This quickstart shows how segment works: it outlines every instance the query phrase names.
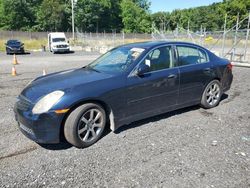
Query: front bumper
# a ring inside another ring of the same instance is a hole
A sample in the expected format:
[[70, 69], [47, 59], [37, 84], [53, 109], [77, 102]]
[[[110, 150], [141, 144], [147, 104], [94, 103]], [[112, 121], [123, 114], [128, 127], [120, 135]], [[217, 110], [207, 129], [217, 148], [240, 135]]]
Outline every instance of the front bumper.
[[15, 118], [17, 122], [19, 128], [24, 135], [30, 139], [38, 143], [42, 143], [46, 144], [53, 143], [59, 143], [60, 141], [60, 130], [62, 123], [64, 115], [65, 114], [57, 114], [53, 112], [50, 112], [38, 115], [34, 115], [30, 109], [27, 111], [19, 108], [18, 102], [17, 101], [14, 108]]
[[9, 53], [17, 53], [15, 54], [19, 53], [22, 54], [20, 53], [24, 53], [24, 49], [22, 48], [6, 48], [6, 52]]
[[70, 50], [70, 48], [68, 47], [66, 48], [54, 48], [52, 49], [54, 53], [55, 52], [69, 52]]

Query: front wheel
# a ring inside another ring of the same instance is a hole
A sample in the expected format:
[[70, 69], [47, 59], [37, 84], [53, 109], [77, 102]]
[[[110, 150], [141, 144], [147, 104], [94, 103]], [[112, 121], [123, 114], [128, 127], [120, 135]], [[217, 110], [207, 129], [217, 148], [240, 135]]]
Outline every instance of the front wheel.
[[202, 96], [201, 105], [204, 108], [208, 108], [206, 109], [212, 108], [218, 105], [220, 101], [222, 95], [222, 91], [220, 82], [217, 80], [213, 80], [207, 85], [204, 91]]
[[104, 110], [100, 105], [92, 103], [87, 103], [78, 107], [73, 111], [71, 112], [66, 120], [64, 128], [64, 134], [67, 141], [73, 145], [79, 148], [84, 148], [89, 146], [93, 144], [99, 140], [102, 135], [103, 134], [106, 122], [106, 115]]

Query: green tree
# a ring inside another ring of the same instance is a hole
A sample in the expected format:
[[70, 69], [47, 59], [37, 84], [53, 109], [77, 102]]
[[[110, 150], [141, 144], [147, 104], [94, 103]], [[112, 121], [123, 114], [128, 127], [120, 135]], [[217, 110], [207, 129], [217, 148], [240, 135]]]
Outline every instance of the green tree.
[[154, 24], [157, 29], [158, 27], [158, 30], [164, 31], [168, 29], [169, 29], [170, 17], [170, 13], [166, 12], [159, 12], [155, 13], [151, 15], [151, 19]]
[[[103, 30], [107, 31], [108, 32], [112, 32], [110, 31], [116, 30], [116, 32], [120, 32], [123, 28], [123, 26], [121, 14], [121, 8], [120, 3], [121, 5], [121, 0], [110, 0], [111, 4], [110, 9], [105, 12], [104, 13], [103, 18], [102, 16], [101, 21], [103, 24]], [[106, 20], [106, 22], [103, 21]]]
[[70, 17], [70, 3], [69, 1], [57, 0], [43, 0], [39, 8], [37, 15], [37, 21], [36, 30], [43, 31], [67, 31], [70, 27]]
[[107, 0], [98, 1], [92, 0], [78, 0], [76, 6], [76, 10], [75, 8], [76, 15], [75, 20], [76, 18], [76, 26], [83, 31], [98, 32], [102, 26], [99, 26], [107, 22], [108, 16], [108, 15], [104, 13], [106, 12], [110, 9], [111, 5], [111, 2]]
[[146, 11], [148, 11], [149, 12], [151, 4], [152, 3], [147, 0], [133, 0], [133, 1], [136, 5], [140, 7]]
[[24, 0], [1, 0], [0, 3], [0, 14], [1, 22], [0, 26], [2, 29], [11, 30], [31, 30], [33, 26], [34, 26], [36, 22], [36, 18], [35, 13], [39, 4], [41, 3], [41, 0], [34, 1], [30, 0], [22, 1]]
[[0, 28], [3, 28], [5, 25], [6, 24], [2, 21], [5, 20], [4, 11], [3, 0], [0, 0], [0, 21], [1, 19], [0, 24]]
[[140, 33], [147, 33], [151, 32], [151, 20], [150, 15], [146, 10], [142, 8], [131, 0], [122, 0], [121, 5], [122, 14], [121, 12], [122, 17], [122, 21], [124, 26], [124, 31], [127, 33], [137, 32]]
[[[242, 20], [247, 17], [250, 10], [250, 0], [224, 0], [224, 3], [221, 5], [222, 7], [228, 15], [228, 27], [232, 27], [236, 24], [237, 16], [237, 15], [239, 12], [240, 20]], [[242, 26], [243, 28], [247, 26], [247, 22], [244, 22]]]

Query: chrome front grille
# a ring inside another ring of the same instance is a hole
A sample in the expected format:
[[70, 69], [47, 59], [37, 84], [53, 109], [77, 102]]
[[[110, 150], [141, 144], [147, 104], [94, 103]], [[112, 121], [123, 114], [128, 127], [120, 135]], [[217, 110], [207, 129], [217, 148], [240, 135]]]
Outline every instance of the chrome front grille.
[[17, 108], [23, 111], [27, 111], [31, 109], [32, 105], [32, 103], [25, 97], [21, 95], [18, 97], [17, 106]]
[[68, 46], [66, 45], [57, 45], [57, 48], [66, 48]]

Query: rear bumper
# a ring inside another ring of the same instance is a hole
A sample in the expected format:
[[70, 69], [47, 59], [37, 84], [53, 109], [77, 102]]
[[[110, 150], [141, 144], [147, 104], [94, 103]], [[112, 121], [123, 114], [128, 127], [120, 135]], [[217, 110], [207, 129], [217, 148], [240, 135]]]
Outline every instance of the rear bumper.
[[230, 73], [227, 77], [226, 81], [224, 81], [223, 86], [223, 92], [224, 92], [228, 91], [231, 87], [231, 86], [233, 79], [233, 75], [231, 74]]
[[27, 137], [32, 140], [38, 143], [42, 143], [46, 144], [53, 143], [59, 143], [60, 141], [60, 130], [63, 118], [63, 115], [58, 115], [54, 112], [50, 112], [38, 115], [34, 115], [31, 111], [23, 111], [17, 108], [16, 104], [14, 108], [15, 118], [16, 120], [19, 128], [22, 133]]

